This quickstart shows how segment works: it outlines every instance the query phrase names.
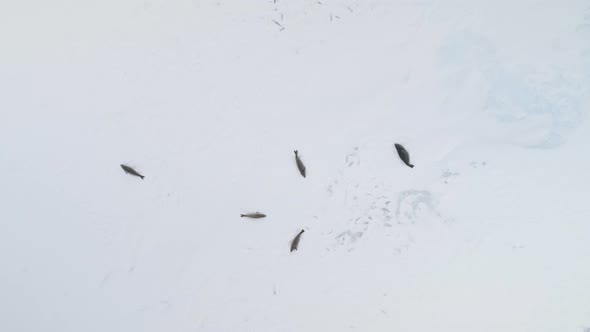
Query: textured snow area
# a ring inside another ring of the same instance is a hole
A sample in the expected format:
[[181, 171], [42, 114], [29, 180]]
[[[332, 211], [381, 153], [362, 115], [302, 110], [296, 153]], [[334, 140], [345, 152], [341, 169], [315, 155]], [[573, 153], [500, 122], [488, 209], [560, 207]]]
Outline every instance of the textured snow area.
[[[590, 1], [481, 1], [312, 0], [50, 1], [29, 0], [0, 3], [0, 202], [0, 331], [146, 331], [407, 331], [514, 331], [581, 332], [590, 329], [590, 205], [587, 200], [590, 177]], [[407, 147], [415, 169], [404, 166], [395, 152], [394, 142]], [[307, 167], [307, 178], [300, 177], [293, 157], [296, 148]], [[118, 164], [129, 164], [145, 176], [145, 181], [125, 174]], [[291, 239], [304, 228], [298, 252], [289, 252]], [[242, 219], [239, 214], [258, 211], [269, 215], [264, 219]]]

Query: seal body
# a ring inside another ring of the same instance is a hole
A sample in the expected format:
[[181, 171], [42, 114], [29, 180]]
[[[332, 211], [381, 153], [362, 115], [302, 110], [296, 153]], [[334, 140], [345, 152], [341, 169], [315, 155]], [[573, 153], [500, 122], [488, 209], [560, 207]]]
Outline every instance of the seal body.
[[304, 232], [303, 228], [298, 234], [292, 241], [291, 246], [291, 252], [297, 250], [298, 250], [298, 246], [300, 241], [301, 236]]
[[253, 218], [265, 218], [266, 216], [265, 214], [258, 212], [254, 212], [256, 213], [251, 213], [243, 214], [239, 215], [242, 217]]
[[395, 147], [401, 160], [409, 167], [412, 168], [415, 166], [410, 163], [410, 159], [408, 151], [404, 148], [401, 144], [395, 143]]
[[123, 170], [124, 170], [126, 174], [130, 174], [142, 178], [140, 179], [144, 179], [144, 176], [139, 173], [131, 167], [123, 164], [120, 165]]
[[295, 150], [294, 152], [297, 166], [300, 173], [305, 179], [306, 176], [306, 170], [305, 166], [301, 160], [298, 155], [298, 150]]

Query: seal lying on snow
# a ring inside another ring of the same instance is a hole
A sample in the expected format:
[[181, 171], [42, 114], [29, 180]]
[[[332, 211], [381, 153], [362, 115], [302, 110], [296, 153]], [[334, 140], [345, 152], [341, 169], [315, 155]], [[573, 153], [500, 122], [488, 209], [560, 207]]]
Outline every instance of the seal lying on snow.
[[415, 165], [410, 164], [410, 159], [408, 151], [404, 148], [401, 144], [395, 143], [395, 147], [401, 160], [408, 166], [411, 168], [415, 167], [413, 166]]
[[296, 163], [300, 173], [305, 179], [306, 176], [306, 169], [303, 163], [299, 157], [298, 154], [298, 150], [296, 150], [294, 151], [295, 155]]
[[140, 174], [135, 170], [133, 168], [123, 164], [120, 165], [125, 172], [126, 174], [130, 174], [142, 178], [140, 179], [144, 179], [144, 176]]
[[303, 228], [293, 240], [291, 244], [291, 252], [297, 250], [298, 250], [298, 246], [300, 239], [301, 236], [304, 232]]
[[251, 213], [243, 214], [239, 215], [242, 217], [253, 218], [265, 218], [266, 216], [265, 214], [258, 212], [254, 212], [256, 213]]

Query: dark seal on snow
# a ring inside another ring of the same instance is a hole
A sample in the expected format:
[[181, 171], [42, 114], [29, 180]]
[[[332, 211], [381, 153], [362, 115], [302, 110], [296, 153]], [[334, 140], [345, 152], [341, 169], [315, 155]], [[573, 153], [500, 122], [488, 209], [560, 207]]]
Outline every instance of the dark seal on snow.
[[395, 143], [395, 147], [401, 160], [408, 166], [411, 168], [415, 167], [413, 166], [415, 165], [410, 164], [410, 159], [408, 151], [404, 148], [401, 144]]
[[251, 213], [243, 214], [239, 215], [242, 217], [253, 218], [265, 218], [266, 216], [265, 214], [258, 212], [254, 212], [256, 213]]
[[298, 234], [292, 241], [291, 246], [291, 252], [297, 250], [298, 250], [298, 245], [300, 241], [301, 236], [304, 232], [303, 228]]
[[142, 178], [140, 179], [144, 179], [144, 176], [140, 174], [135, 170], [133, 168], [123, 164], [120, 164], [121, 168], [125, 171], [126, 174], [130, 174]]
[[298, 154], [298, 150], [296, 150], [294, 151], [295, 155], [296, 163], [300, 173], [305, 179], [306, 176], [306, 169], [303, 163], [299, 157]]

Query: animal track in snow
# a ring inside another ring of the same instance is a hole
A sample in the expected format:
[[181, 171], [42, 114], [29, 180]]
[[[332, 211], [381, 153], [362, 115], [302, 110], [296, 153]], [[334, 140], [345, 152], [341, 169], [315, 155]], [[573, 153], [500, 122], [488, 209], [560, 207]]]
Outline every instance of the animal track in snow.
[[398, 224], [413, 224], [433, 218], [440, 219], [441, 215], [436, 208], [437, 203], [432, 193], [428, 191], [408, 190], [403, 192], [399, 195], [397, 208], [395, 213]]
[[348, 216], [344, 231], [340, 232], [336, 237], [338, 245], [352, 245], [364, 236], [375, 222], [380, 219], [385, 212], [380, 210], [376, 202], [383, 199], [380, 190], [382, 186], [373, 182], [373, 180], [363, 184], [359, 183], [351, 185], [347, 188], [344, 198], [345, 209]]
[[470, 164], [471, 167], [475, 169], [475, 168], [482, 167], [486, 166], [488, 164], [484, 161], [482, 162], [472, 161]]
[[[331, 208], [327, 209], [327, 218], [333, 221], [330, 231], [325, 233], [334, 241], [332, 247], [351, 251], [372, 237], [386, 238], [388, 249], [400, 254], [408, 250], [418, 239], [420, 231], [416, 224], [427, 225], [430, 220], [440, 221], [444, 220], [437, 208], [438, 201], [435, 195], [427, 190], [407, 190], [399, 192], [399, 188], [376, 176], [368, 177], [364, 165], [361, 165], [359, 156], [363, 153], [362, 148], [355, 147], [346, 157], [343, 164], [336, 177], [329, 182], [326, 190], [330, 199]], [[442, 174], [444, 179], [459, 176], [459, 172], [449, 170]]]
[[[463, 175], [467, 174], [472, 170], [466, 169], [460, 171], [462, 172], [460, 172], [455, 169], [451, 169], [447, 168], [442, 172], [441, 177], [441, 178], [445, 184], [447, 184], [453, 180]], [[471, 169], [478, 169], [487, 166], [487, 162], [485, 161], [473, 161], [469, 163], [469, 165]]]
[[358, 146], [353, 148], [353, 151], [346, 156], [346, 161], [347, 167], [358, 166], [360, 165], [359, 148]]

